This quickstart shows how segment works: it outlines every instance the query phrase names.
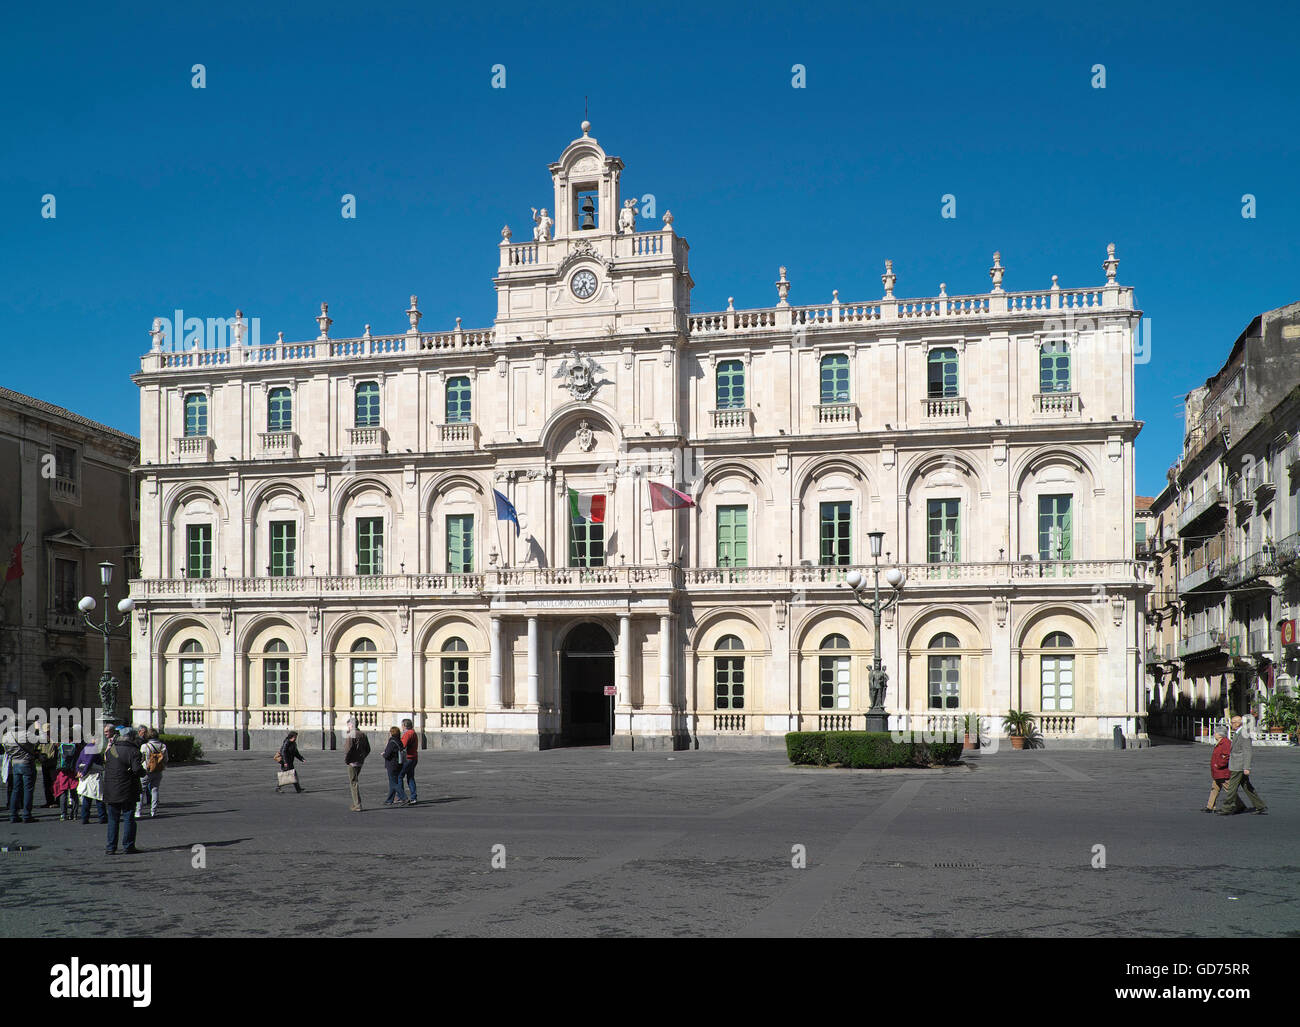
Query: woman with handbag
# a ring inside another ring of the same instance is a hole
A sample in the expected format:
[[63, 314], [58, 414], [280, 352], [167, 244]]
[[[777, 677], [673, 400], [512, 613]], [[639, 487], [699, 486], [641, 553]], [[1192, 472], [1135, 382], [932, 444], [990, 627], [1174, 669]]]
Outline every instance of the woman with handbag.
[[400, 740], [401, 732], [397, 726], [391, 726], [388, 741], [382, 755], [389, 782], [389, 793], [383, 805], [387, 806], [398, 805], [406, 805], [406, 795], [399, 775], [405, 756], [405, 750]]
[[[99, 823], [104, 824], [108, 822], [107, 809], [103, 800], [102, 781], [103, 757], [95, 740], [85, 744], [77, 760], [78, 794], [80, 798], [81, 810], [80, 822], [85, 825], [90, 823], [91, 801], [96, 803]], [[105, 727], [106, 733], [112, 731], [112, 727]]]
[[276, 755], [276, 759], [281, 768], [277, 775], [276, 793], [280, 792], [283, 786], [292, 784], [296, 792], [302, 792], [303, 790], [298, 780], [297, 772], [294, 768], [294, 761], [305, 761], [296, 744], [297, 731], [290, 731]]

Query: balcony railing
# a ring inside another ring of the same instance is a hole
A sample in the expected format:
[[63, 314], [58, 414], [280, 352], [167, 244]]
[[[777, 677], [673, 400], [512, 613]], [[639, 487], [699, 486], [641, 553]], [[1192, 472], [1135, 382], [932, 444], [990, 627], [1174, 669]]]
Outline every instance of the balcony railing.
[[856, 404], [852, 402], [836, 402], [816, 405], [817, 421], [818, 425], [825, 425], [851, 427], [856, 425]]
[[206, 435], [180, 436], [173, 440], [177, 459], [184, 462], [210, 462], [212, 458], [213, 446], [213, 439]]
[[1256, 485], [1255, 479], [1251, 476], [1237, 478], [1233, 481], [1231, 491], [1233, 505], [1252, 504], [1254, 500]]
[[964, 397], [954, 397], [928, 398], [921, 400], [923, 420], [964, 420], [967, 416], [969, 409], [969, 405]]
[[260, 454], [265, 457], [282, 458], [297, 458], [300, 441], [296, 433], [291, 431], [261, 432], [258, 436]]
[[1216, 485], [1209, 487], [1202, 496], [1188, 504], [1180, 515], [1178, 521], [1178, 528], [1180, 532], [1195, 522], [1203, 515], [1213, 510], [1226, 510], [1225, 498], [1221, 488]]
[[1034, 394], [1034, 413], [1038, 415], [1059, 416], [1075, 416], [1081, 411], [1080, 394], [1076, 392], [1053, 392]]
[[438, 436], [439, 442], [443, 447], [466, 448], [476, 448], [478, 437], [477, 425], [470, 422], [458, 422], [438, 424]]
[[1178, 589], [1180, 594], [1196, 590], [1220, 579], [1223, 573], [1223, 561], [1219, 558], [1212, 558], [1203, 566], [1186, 574], [1179, 580]]
[[1185, 658], [1198, 655], [1220, 653], [1228, 648], [1228, 635], [1221, 630], [1216, 629], [1211, 631], [1201, 632], [1190, 636], [1180, 641], [1178, 651], [1180, 657]]
[[748, 431], [752, 424], [752, 414], [748, 408], [732, 408], [710, 411], [711, 427], [717, 431], [726, 431], [741, 432]]
[[1251, 656], [1270, 655], [1272, 650], [1271, 632], [1266, 628], [1250, 631], [1248, 637], [1248, 651]]
[[349, 451], [355, 453], [381, 454], [386, 452], [387, 434], [383, 427], [347, 428]]

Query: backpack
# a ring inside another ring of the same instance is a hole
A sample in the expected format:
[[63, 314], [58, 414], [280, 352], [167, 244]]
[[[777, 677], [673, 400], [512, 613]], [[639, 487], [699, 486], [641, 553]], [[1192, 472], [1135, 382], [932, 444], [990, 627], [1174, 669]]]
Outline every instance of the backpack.
[[63, 772], [71, 774], [75, 771], [76, 757], [76, 745], [72, 743], [61, 743], [58, 748], [57, 770]]
[[[167, 751], [165, 746], [161, 743], [157, 743], [149, 742], [149, 752], [145, 762], [145, 771], [150, 774], [158, 772], [162, 770], [167, 759]], [[157, 747], [153, 748], [156, 743]]]

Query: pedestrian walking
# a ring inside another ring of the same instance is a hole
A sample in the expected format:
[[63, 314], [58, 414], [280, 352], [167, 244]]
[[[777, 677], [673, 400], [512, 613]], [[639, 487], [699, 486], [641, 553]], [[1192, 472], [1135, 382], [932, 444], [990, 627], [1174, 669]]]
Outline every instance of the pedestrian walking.
[[44, 803], [43, 808], [53, 808], [58, 804], [53, 788], [54, 780], [57, 772], [58, 748], [51, 735], [51, 724], [47, 723], [42, 726], [40, 739], [36, 744], [37, 758], [41, 771]]
[[418, 760], [419, 742], [419, 737], [413, 729], [413, 721], [408, 718], [402, 720], [403, 733], [401, 737], [401, 741], [404, 751], [404, 761], [401, 766], [400, 779], [405, 785], [407, 793], [407, 805], [415, 805], [417, 801], [417, 792], [415, 778], [415, 771]]
[[1225, 726], [1217, 723], [1214, 729], [1216, 742], [1211, 754], [1211, 770], [1212, 786], [1204, 812], [1216, 813], [1216, 802], [1230, 775], [1229, 765], [1232, 746]]
[[[90, 814], [92, 801], [97, 805], [98, 823], [107, 824], [107, 812], [103, 799], [103, 754], [100, 750], [100, 743], [93, 739], [82, 747], [77, 759], [78, 793], [80, 800], [80, 823], [85, 825], [90, 823]], [[113, 731], [111, 727], [105, 727], [105, 732]]]
[[301, 786], [294, 765], [295, 761], [305, 761], [297, 747], [296, 740], [299, 734], [295, 731], [290, 731], [283, 742], [275, 757], [281, 768], [277, 775], [276, 793], [280, 792], [282, 787], [291, 783], [297, 793], [304, 790]]
[[9, 806], [11, 823], [33, 823], [32, 807], [35, 784], [36, 747], [29, 739], [29, 732], [36, 730], [39, 726], [34, 722], [25, 728], [16, 729], [11, 726], [6, 729], [0, 739], [0, 745], [9, 765]]
[[144, 771], [141, 780], [141, 794], [136, 810], [136, 818], [143, 817], [146, 801], [149, 807], [149, 816], [153, 819], [157, 814], [159, 803], [159, 787], [167, 764], [168, 754], [166, 745], [159, 740], [158, 730], [150, 728], [144, 728], [143, 742], [141, 746], [141, 757]]
[[1252, 748], [1250, 733], [1239, 715], [1231, 718], [1232, 733], [1229, 766], [1230, 775], [1219, 815], [1231, 815], [1247, 812], [1247, 808], [1239, 796], [1239, 789], [1244, 789], [1254, 807], [1248, 811], [1258, 814], [1267, 814], [1267, 805], [1255, 789], [1251, 780]]
[[359, 777], [365, 760], [370, 752], [370, 745], [367, 737], [357, 724], [355, 718], [349, 717], [346, 722], [345, 741], [345, 762], [347, 766], [352, 800], [351, 812], [362, 812], [362, 803], [359, 787]]
[[78, 780], [76, 772], [77, 759], [80, 754], [81, 746], [71, 742], [64, 742], [57, 745], [58, 752], [53, 790], [59, 804], [60, 814], [60, 821], [74, 821], [77, 816], [77, 790]]
[[140, 797], [140, 781], [143, 771], [139, 743], [135, 729], [127, 728], [119, 731], [115, 739], [104, 754], [103, 797], [108, 813], [107, 837], [105, 855], [117, 854], [120, 829], [124, 827], [122, 841], [124, 854], [133, 854], [138, 851], [135, 844], [137, 828], [135, 809]]
[[405, 757], [405, 750], [401, 740], [401, 731], [398, 726], [390, 727], [388, 740], [382, 755], [389, 784], [389, 791], [384, 806], [406, 805], [407, 799], [400, 776], [402, 764]]

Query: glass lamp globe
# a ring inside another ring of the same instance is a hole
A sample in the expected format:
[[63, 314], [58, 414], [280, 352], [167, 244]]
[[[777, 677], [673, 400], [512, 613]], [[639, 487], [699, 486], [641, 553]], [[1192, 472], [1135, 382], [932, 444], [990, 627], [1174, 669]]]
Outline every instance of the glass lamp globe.
[[94, 598], [89, 596], [85, 596], [78, 602], [78, 609], [87, 614], [94, 610], [96, 606], [96, 602]]
[[861, 586], [863, 582], [863, 576], [861, 572], [857, 570], [853, 570], [847, 573], [845, 580], [851, 590], [857, 591]]
[[125, 598], [117, 604], [117, 609], [119, 613], [125, 614], [130, 612], [133, 608], [133, 600], [129, 598]]
[[905, 574], [899, 567], [894, 567], [887, 571], [885, 577], [888, 584], [895, 589], [901, 588], [905, 580]]

